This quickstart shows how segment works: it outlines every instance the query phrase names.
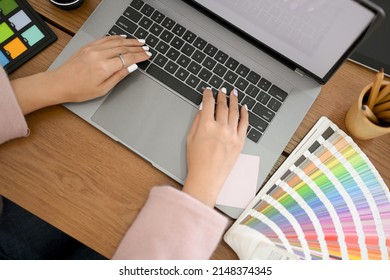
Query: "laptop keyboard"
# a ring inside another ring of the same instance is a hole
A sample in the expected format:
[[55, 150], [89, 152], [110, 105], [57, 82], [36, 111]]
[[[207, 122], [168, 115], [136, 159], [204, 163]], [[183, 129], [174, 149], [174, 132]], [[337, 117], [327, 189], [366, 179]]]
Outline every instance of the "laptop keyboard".
[[249, 125], [247, 137], [254, 142], [259, 142], [267, 128], [286, 99], [288, 94], [268, 80], [195, 34], [190, 30], [171, 19], [141, 0], [133, 0], [108, 33], [108, 35], [118, 35], [125, 34], [130, 38], [146, 39], [146, 43], [150, 48], [150, 52], [153, 54], [149, 61], [140, 63], [139, 67], [148, 74], [169, 87], [196, 106], [200, 105], [205, 87], [211, 87], [216, 95], [218, 88], [226, 87], [228, 94], [236, 87], [240, 106], [248, 105], [249, 113]]

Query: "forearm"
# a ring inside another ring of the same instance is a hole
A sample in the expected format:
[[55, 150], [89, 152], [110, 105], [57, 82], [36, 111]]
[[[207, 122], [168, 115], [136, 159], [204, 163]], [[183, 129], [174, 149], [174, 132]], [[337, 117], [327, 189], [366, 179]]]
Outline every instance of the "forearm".
[[53, 72], [43, 72], [30, 76], [21, 78], [11, 81], [11, 84], [20, 107], [24, 115], [32, 112], [42, 108], [58, 104], [65, 102], [61, 90], [56, 82], [55, 73]]

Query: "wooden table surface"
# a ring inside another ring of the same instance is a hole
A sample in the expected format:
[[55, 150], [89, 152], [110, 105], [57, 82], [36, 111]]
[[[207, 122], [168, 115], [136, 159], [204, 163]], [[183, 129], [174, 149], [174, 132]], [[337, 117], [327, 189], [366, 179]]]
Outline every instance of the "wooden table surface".
[[[38, 216], [109, 258], [111, 257], [123, 235], [136, 216], [146, 199], [152, 186], [169, 184], [180, 189], [179, 184], [157, 170], [145, 161], [88, 124], [63, 107], [58, 105], [29, 114], [26, 118], [32, 134], [28, 137], [11, 141], [0, 147], [0, 193]], [[347, 61], [323, 88], [319, 96], [287, 146], [274, 169], [279, 166], [321, 116], [326, 116], [345, 131], [344, 117], [347, 111], [365, 85], [373, 81], [375, 73], [367, 69]], [[86, 0], [79, 9], [71, 11], [63, 11], [51, 5], [49, 1], [31, 0], [29, 2], [38, 11], [58, 36], [57, 41], [9, 76], [13, 79], [46, 70], [96, 7], [101, 0]], [[390, 134], [368, 141], [355, 141], [376, 167], [388, 186], [390, 185]], [[236, 255], [225, 242], [221, 241], [212, 259], [237, 259]]]

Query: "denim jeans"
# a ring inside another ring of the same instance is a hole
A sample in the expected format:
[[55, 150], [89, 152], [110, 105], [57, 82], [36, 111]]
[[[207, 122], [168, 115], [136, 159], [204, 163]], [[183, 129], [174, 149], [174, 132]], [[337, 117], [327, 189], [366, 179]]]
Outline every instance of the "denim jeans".
[[9, 200], [3, 197], [3, 211], [0, 215], [0, 259], [17, 260], [102, 260], [106, 258], [91, 249], [78, 241], [52, 226]]

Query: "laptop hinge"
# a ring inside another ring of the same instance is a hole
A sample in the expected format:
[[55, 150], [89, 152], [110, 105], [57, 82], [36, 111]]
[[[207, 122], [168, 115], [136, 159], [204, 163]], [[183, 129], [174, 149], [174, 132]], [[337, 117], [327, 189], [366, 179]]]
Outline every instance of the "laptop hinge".
[[297, 74], [303, 77], [305, 76], [305, 73], [301, 70], [297, 68], [296, 67], [295, 71]]

